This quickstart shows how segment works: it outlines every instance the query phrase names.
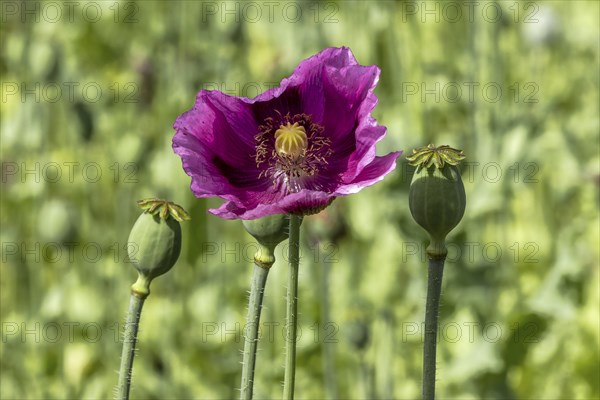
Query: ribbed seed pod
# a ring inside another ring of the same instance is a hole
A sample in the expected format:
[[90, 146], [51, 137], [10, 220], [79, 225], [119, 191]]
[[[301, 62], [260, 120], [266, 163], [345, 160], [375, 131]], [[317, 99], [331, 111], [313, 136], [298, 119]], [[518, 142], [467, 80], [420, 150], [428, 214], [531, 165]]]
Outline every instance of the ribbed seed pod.
[[181, 228], [179, 222], [171, 218], [163, 220], [157, 215], [143, 213], [137, 220], [132, 229], [128, 241], [129, 245], [128, 247], [130, 260], [139, 273], [151, 279], [153, 279], [169, 271], [178, 259], [181, 248]]
[[440, 170], [434, 166], [422, 170], [414, 175], [410, 186], [409, 203], [411, 213], [416, 222], [428, 232], [432, 237], [441, 240], [458, 224], [464, 215], [466, 200], [465, 190], [460, 174], [455, 166], [447, 165]]
[[407, 158], [411, 164], [418, 166], [411, 183], [409, 194], [409, 205], [411, 213], [416, 222], [428, 232], [431, 242], [427, 252], [431, 255], [444, 256], [446, 251], [444, 242], [447, 235], [460, 221], [464, 215], [466, 204], [466, 197], [463, 183], [457, 165], [464, 157], [462, 151], [445, 146], [437, 147], [431, 145], [413, 151], [413, 155]]
[[284, 214], [276, 214], [252, 220], [242, 220], [245, 229], [249, 233], [259, 242], [264, 245], [268, 245], [275, 246], [287, 238], [287, 235], [289, 223], [289, 216]]
[[175, 264], [180, 254], [181, 248], [181, 229], [179, 221], [189, 219], [188, 214], [179, 206], [173, 203], [156, 199], [148, 199], [137, 202], [139, 206], [145, 210], [137, 219], [130, 233], [127, 246], [129, 259], [138, 272], [138, 280], [132, 287], [133, 291], [144, 297], [148, 295], [150, 282], [155, 278], [168, 272]]

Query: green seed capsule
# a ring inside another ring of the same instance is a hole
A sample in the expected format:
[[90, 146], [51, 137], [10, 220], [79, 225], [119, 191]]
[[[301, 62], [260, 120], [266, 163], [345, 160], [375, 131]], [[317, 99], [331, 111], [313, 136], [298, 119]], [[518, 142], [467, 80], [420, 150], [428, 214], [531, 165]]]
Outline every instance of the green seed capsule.
[[409, 205], [411, 213], [416, 222], [428, 232], [431, 242], [427, 252], [433, 256], [445, 256], [446, 252], [444, 242], [447, 235], [460, 221], [464, 215], [466, 204], [466, 197], [463, 183], [459, 172], [456, 166], [465, 156], [461, 151], [445, 146], [436, 147], [431, 145], [413, 151], [413, 155], [408, 158], [412, 165], [416, 165], [417, 169], [412, 180], [409, 193]]
[[456, 167], [447, 165], [441, 171], [433, 166], [427, 169], [422, 169], [419, 173], [415, 173], [410, 187], [409, 202], [411, 214], [417, 223], [421, 226], [433, 237], [440, 240], [444, 240], [446, 236], [460, 221], [464, 214], [466, 201], [466, 197], [461, 177]]
[[150, 282], [155, 278], [168, 272], [175, 264], [180, 254], [182, 235], [179, 220], [189, 219], [187, 213], [180, 207], [172, 203], [156, 199], [147, 199], [137, 203], [146, 211], [139, 216], [130, 233], [127, 246], [129, 259], [138, 272], [138, 280], [132, 287], [133, 292], [145, 298], [148, 294]]
[[179, 222], [171, 218], [163, 220], [158, 216], [145, 213], [139, 217], [131, 231], [128, 242], [129, 242], [128, 249], [130, 259], [139, 273], [151, 279], [161, 275], [169, 271], [178, 259], [181, 248], [181, 228]]
[[252, 220], [243, 220], [243, 225], [247, 232], [255, 238], [259, 245], [259, 248], [255, 255], [255, 262], [265, 268], [270, 268], [275, 261], [274, 254], [274, 250], [279, 243], [288, 238], [289, 226], [289, 216], [284, 214], [276, 214]]
[[242, 220], [245, 229], [249, 233], [260, 243], [264, 245], [275, 246], [287, 238], [287, 235], [289, 223], [289, 216], [282, 214], [276, 214], [252, 220]]

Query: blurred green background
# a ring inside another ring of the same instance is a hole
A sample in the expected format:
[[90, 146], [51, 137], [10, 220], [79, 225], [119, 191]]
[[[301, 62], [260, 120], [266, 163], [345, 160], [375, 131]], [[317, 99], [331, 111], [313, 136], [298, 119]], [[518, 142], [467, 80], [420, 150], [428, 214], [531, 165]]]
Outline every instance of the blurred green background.
[[[594, 1], [398, 2], [371, 1], [285, 2], [116, 1], [74, 2], [1, 1], [1, 156], [2, 166], [0, 311], [2, 323], [0, 396], [7, 399], [42, 398], [110, 398], [117, 379], [122, 326], [135, 273], [125, 257], [128, 233], [139, 213], [134, 200], [154, 195], [182, 204], [194, 218], [184, 224], [184, 249], [174, 270], [156, 282], [143, 311], [132, 398], [230, 399], [238, 396], [243, 329], [253, 253], [252, 241], [238, 221], [221, 220], [205, 212], [222, 201], [194, 199], [180, 160], [170, 149], [175, 117], [192, 107], [196, 93], [204, 87], [250, 97], [280, 82], [303, 59], [329, 46], [349, 46], [361, 64], [378, 64], [382, 70], [375, 116], [389, 131], [377, 150], [382, 154], [397, 149], [410, 150], [430, 142], [462, 148], [468, 156], [463, 172], [468, 201], [466, 216], [451, 235], [440, 317], [438, 392], [440, 398], [481, 399], [590, 399], [600, 397], [599, 344], [599, 3]], [[300, 287], [301, 337], [298, 344], [297, 398], [381, 398], [414, 399], [419, 397], [426, 274], [425, 257], [426, 236], [409, 217], [407, 193], [412, 171], [401, 157], [397, 170], [381, 183], [352, 196], [336, 200], [328, 210], [304, 220]], [[284, 244], [268, 280], [255, 388], [256, 398], [280, 398], [283, 380], [286, 261]]]

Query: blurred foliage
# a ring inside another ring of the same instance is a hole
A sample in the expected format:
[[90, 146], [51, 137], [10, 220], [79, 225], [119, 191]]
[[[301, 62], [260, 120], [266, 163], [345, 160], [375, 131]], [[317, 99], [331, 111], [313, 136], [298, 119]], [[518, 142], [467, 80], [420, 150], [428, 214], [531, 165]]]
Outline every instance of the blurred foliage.
[[[238, 221], [224, 221], [205, 213], [221, 201], [194, 199], [179, 158], [171, 152], [172, 122], [193, 104], [195, 94], [204, 87], [252, 96], [290, 74], [299, 61], [329, 46], [350, 46], [361, 64], [378, 64], [382, 70], [374, 116], [389, 130], [378, 151], [406, 150], [432, 142], [462, 148], [468, 156], [463, 172], [468, 199], [466, 216], [451, 235], [440, 317], [438, 392], [443, 398], [587, 399], [600, 397], [599, 360], [599, 48], [599, 3], [590, 1], [478, 2], [470, 18], [465, 5], [459, 18], [444, 2], [345, 1], [316, 3], [208, 2], [191, 1], [77, 2], [69, 15], [67, 2], [3, 1], [0, 32], [2, 201], [0, 211], [2, 258], [0, 291], [2, 325], [0, 398], [109, 398], [116, 382], [120, 351], [119, 337], [135, 272], [126, 261], [126, 239], [138, 213], [134, 200], [153, 196], [174, 200], [192, 213], [192, 222], [185, 222], [183, 255], [171, 273], [155, 283], [142, 317], [138, 356], [134, 368], [133, 398], [234, 398], [238, 393], [246, 297], [251, 273], [252, 241]], [[411, 221], [406, 190], [412, 171], [402, 157], [397, 170], [383, 182], [356, 195], [336, 200], [326, 212], [305, 219], [300, 284], [301, 336], [298, 347], [297, 398], [419, 398], [425, 285], [425, 234]], [[281, 395], [286, 264], [281, 245], [267, 288], [263, 318], [264, 326], [256, 374], [256, 398], [276, 398]]]

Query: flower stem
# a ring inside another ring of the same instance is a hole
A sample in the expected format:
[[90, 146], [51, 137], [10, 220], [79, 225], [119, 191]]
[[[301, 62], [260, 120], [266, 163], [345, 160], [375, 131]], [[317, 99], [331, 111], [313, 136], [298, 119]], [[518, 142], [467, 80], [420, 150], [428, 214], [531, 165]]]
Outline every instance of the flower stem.
[[264, 292], [270, 266], [264, 266], [255, 261], [248, 306], [248, 311], [245, 330], [245, 340], [243, 354], [243, 365], [241, 383], [241, 389], [240, 400], [246, 400], [252, 399], [258, 337], [258, 332]]
[[147, 294], [131, 293], [129, 308], [125, 325], [122, 354], [119, 375], [116, 398], [119, 400], [127, 400], [129, 397], [134, 357], [140, 318], [143, 305]]
[[297, 300], [298, 283], [299, 261], [299, 246], [301, 217], [296, 215], [290, 214], [289, 249], [289, 270], [287, 294], [287, 316], [286, 353], [284, 383], [283, 399], [290, 400], [294, 398], [295, 373], [296, 346], [297, 330]]
[[438, 327], [438, 312], [440, 300], [445, 256], [441, 257], [432, 257], [430, 254], [428, 266], [428, 284], [426, 304], [424, 345], [423, 368], [423, 386], [422, 388], [423, 400], [434, 400], [435, 396], [436, 370], [436, 350]]

